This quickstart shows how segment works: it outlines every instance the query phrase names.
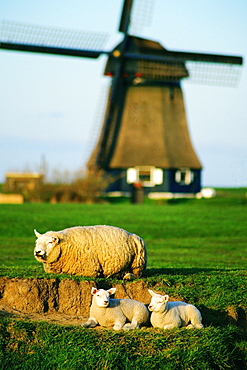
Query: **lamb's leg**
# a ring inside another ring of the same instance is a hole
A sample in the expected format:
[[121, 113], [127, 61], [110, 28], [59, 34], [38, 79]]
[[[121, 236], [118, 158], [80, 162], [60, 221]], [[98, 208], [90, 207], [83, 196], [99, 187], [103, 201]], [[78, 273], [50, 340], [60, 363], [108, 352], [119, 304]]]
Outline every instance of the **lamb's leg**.
[[82, 323], [81, 325], [86, 328], [90, 328], [88, 327], [92, 328], [96, 327], [98, 323], [96, 319], [94, 318], [89, 318], [87, 322]]
[[191, 323], [187, 326], [185, 327], [190, 329], [191, 328], [195, 328], [200, 329], [204, 328], [203, 324], [200, 322], [195, 322]]
[[191, 323], [185, 327], [188, 329], [196, 329], [194, 328], [200, 329], [204, 328], [203, 324], [199, 323], [201, 324], [191, 324]]
[[167, 324], [169, 325], [165, 325], [164, 328], [165, 329], [169, 329], [178, 328], [179, 326], [172, 324]]
[[177, 328], [181, 327], [182, 323], [180, 319], [179, 318], [176, 320], [174, 319], [173, 321], [165, 325], [164, 324], [164, 329], [170, 329]]
[[186, 327], [186, 329], [194, 329], [195, 328], [192, 324], [188, 324]]
[[137, 321], [133, 320], [131, 321], [133, 322], [125, 324], [123, 328], [125, 330], [139, 329], [139, 325]]
[[202, 323], [202, 318], [199, 310], [196, 309], [196, 311], [194, 315], [193, 316], [190, 321], [191, 321], [191, 324], [190, 325], [194, 328], [200, 329], [204, 327]]
[[203, 324], [201, 323], [194, 325], [195, 328], [200, 329], [204, 328]]
[[119, 324], [115, 324], [113, 327], [113, 329], [117, 331], [117, 330], [121, 330], [123, 327], [123, 326]]
[[116, 320], [114, 325], [113, 328], [115, 330], [120, 330], [124, 328], [125, 321], [121, 320]]

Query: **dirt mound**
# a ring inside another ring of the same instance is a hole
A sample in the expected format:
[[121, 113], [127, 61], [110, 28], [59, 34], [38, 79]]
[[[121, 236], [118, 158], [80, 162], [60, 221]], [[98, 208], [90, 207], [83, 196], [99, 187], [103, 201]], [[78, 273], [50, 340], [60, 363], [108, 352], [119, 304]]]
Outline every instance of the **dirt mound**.
[[[45, 320], [65, 324], [80, 324], [84, 319], [88, 318], [91, 301], [91, 288], [95, 286], [95, 282], [89, 281], [82, 281], [78, 282], [70, 279], [16, 279], [0, 278], [0, 316], [12, 316], [23, 317], [34, 320]], [[116, 285], [117, 291], [114, 298], [129, 298], [136, 299], [148, 305], [151, 296], [148, 293], [146, 284], [141, 281]], [[111, 287], [107, 282], [102, 282], [100, 287], [107, 289]]]
[[[0, 316], [9, 317], [19, 317], [32, 320], [44, 320], [65, 325], [79, 325], [88, 318], [91, 302], [91, 288], [97, 284], [92, 281], [77, 281], [70, 279], [48, 279], [44, 278], [38, 279], [9, 279], [4, 277], [0, 279]], [[221, 310], [217, 310], [202, 306], [200, 308], [202, 314], [204, 325], [225, 325], [234, 323], [243, 329], [247, 330], [246, 310], [241, 307], [235, 306], [228, 307], [227, 311]], [[114, 285], [117, 289], [115, 298], [128, 298], [135, 299], [145, 304], [150, 303], [150, 297], [147, 284], [141, 280], [129, 282]], [[96, 286], [100, 288], [108, 289], [113, 286], [109, 284], [107, 280], [103, 280]], [[160, 287], [160, 283], [157, 283], [156, 288]], [[155, 290], [155, 285], [151, 288]]]

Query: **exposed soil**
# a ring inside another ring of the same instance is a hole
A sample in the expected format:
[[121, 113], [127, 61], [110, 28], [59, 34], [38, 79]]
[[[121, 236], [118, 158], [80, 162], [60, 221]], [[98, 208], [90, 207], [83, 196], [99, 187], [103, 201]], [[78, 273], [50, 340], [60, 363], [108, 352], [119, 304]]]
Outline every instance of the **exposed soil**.
[[[33, 320], [39, 320], [52, 322], [67, 325], [79, 325], [88, 319], [91, 302], [91, 288], [95, 286], [95, 282], [87, 281], [78, 282], [73, 280], [67, 279], [60, 280], [56, 279], [16, 279], [0, 278], [0, 316], [22, 318]], [[150, 301], [150, 296], [147, 290], [146, 284], [141, 280], [136, 282], [130, 282], [115, 285], [117, 290], [114, 298], [130, 298], [138, 300], [147, 305]], [[107, 282], [102, 282], [100, 287], [107, 289], [111, 287]]]
[[[20, 279], [10, 279], [4, 277], [0, 279], [0, 317], [7, 317], [24, 318], [28, 320], [43, 321], [47, 321], [63, 325], [79, 325], [89, 317], [89, 313], [91, 302], [91, 288], [97, 284], [92, 281], [82, 281], [78, 282], [70, 279]], [[213, 310], [205, 307], [201, 309], [204, 325], [219, 324], [235, 324], [247, 331], [246, 310], [241, 307], [234, 307], [230, 306], [226, 311]], [[147, 305], [150, 301], [150, 296], [147, 285], [143, 280], [113, 285], [117, 288], [115, 298], [128, 298], [135, 299]], [[105, 280], [97, 285], [98, 288], [110, 289], [111, 285]], [[210, 321], [213, 316], [214, 320]], [[151, 288], [155, 290], [155, 286]]]

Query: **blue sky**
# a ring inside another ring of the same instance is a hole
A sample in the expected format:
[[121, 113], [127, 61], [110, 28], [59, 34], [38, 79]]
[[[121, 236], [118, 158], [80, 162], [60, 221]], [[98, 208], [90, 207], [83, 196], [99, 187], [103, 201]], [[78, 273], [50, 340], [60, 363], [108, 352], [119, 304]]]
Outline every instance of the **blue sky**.
[[[97, 60], [6, 51], [0, 50], [0, 137], [1, 143], [0, 182], [4, 182], [4, 174], [8, 171], [38, 171], [45, 157], [50, 175], [57, 169], [62, 173], [66, 171], [72, 174], [84, 167], [99, 132], [109, 78], [102, 76], [106, 59], [103, 55]], [[203, 186], [228, 186], [235, 187], [246, 186], [247, 171], [247, 73], [244, 64], [239, 85], [235, 88], [183, 83], [183, 89], [189, 128], [193, 144], [203, 165]], [[247, 59], [247, 22], [247, 0], [207, 0], [155, 0], [150, 26], [134, 34], [158, 41], [169, 50], [189, 51], [235, 55], [240, 55]], [[122, 0], [41, 0], [0, 0], [0, 20], [9, 20], [73, 30], [105, 33], [109, 35], [109, 40], [106, 46], [109, 50], [121, 40], [121, 35], [117, 31], [119, 18], [122, 6]]]

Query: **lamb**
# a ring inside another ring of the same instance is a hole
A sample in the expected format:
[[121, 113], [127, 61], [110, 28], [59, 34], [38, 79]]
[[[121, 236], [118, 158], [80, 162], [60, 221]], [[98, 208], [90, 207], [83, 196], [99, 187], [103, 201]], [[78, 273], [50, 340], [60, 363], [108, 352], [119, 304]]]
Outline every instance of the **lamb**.
[[145, 244], [142, 238], [123, 229], [113, 226], [98, 225], [94, 226], [80, 226], [69, 228], [59, 231], [49, 231], [44, 234], [40, 234], [35, 229], [34, 232], [37, 238], [34, 253], [36, 260], [43, 263], [44, 270], [48, 273], [64, 273], [72, 275], [77, 275], [93, 277], [109, 277], [129, 279], [137, 278], [141, 277], [146, 267], [147, 259], [147, 253]]
[[108, 290], [100, 289], [92, 287], [91, 293], [93, 296], [92, 303], [90, 309], [90, 316], [86, 323], [82, 323], [82, 326], [86, 328], [93, 328], [98, 324], [104, 327], [113, 327], [114, 330], [119, 330], [123, 329], [126, 330], [137, 329], [141, 326], [146, 325], [149, 319], [149, 314], [148, 310], [144, 304], [135, 300], [131, 299], [116, 299], [110, 298], [110, 295], [114, 294], [117, 288], [112, 288]]
[[168, 329], [183, 327], [192, 328], [203, 328], [202, 322], [201, 312], [194, 306], [181, 301], [168, 302], [169, 296], [167, 295], [161, 295], [156, 293], [149, 289], [148, 290], [152, 297], [151, 301], [148, 307], [152, 312], [150, 320], [153, 327]]

